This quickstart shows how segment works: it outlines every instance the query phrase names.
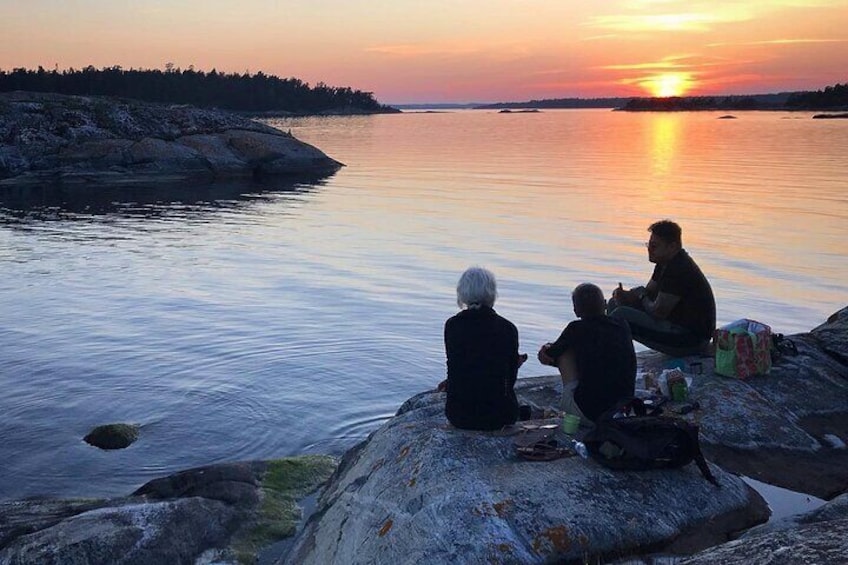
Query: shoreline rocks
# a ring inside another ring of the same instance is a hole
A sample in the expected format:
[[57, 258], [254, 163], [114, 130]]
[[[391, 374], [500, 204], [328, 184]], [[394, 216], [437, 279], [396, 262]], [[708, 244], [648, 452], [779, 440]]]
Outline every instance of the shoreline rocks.
[[127, 563], [156, 565], [162, 563], [195, 563], [202, 554], [210, 562], [228, 563], [251, 562], [261, 548], [293, 534], [302, 514], [297, 502], [326, 481], [336, 465], [335, 459], [324, 456], [304, 456], [271, 461], [257, 461], [217, 465], [189, 470], [149, 482], [127, 497], [108, 500], [75, 500], [59, 501], [34, 499], [0, 503], [0, 564], [19, 564], [61, 563], [67, 565]]
[[13, 92], [0, 95], [0, 187], [49, 183], [70, 184], [136, 184], [146, 182], [190, 180], [203, 182], [222, 179], [310, 175], [320, 178], [334, 173], [343, 165], [330, 158], [318, 149], [274, 128], [237, 115], [220, 111], [175, 105], [160, 105], [133, 100], [91, 96], [74, 96], [44, 93]]
[[754, 528], [736, 540], [701, 552], [681, 561], [681, 565], [709, 565], [761, 563], [843, 563], [848, 552], [848, 495], [843, 495], [818, 509], [776, 524], [768, 524]]

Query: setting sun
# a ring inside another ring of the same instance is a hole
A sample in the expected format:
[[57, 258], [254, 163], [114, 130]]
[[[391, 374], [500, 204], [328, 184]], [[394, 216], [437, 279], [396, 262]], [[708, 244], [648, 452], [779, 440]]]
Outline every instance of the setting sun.
[[652, 76], [640, 81], [640, 85], [651, 93], [654, 97], [664, 97], [681, 96], [691, 89], [692, 85], [691, 73], [681, 72], [675, 73], [666, 73]]

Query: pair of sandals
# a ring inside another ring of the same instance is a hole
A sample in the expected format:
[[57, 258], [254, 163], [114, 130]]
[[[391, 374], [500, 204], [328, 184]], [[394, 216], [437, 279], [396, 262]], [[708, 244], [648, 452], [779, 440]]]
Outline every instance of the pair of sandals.
[[562, 447], [554, 436], [557, 426], [552, 425], [526, 428], [514, 439], [515, 450], [519, 458], [531, 461], [549, 461], [575, 455], [574, 451], [567, 447]]

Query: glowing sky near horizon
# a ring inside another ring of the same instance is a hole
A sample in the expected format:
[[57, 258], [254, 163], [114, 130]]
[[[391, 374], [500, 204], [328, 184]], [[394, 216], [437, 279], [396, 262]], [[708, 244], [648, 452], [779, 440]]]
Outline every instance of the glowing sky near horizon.
[[342, 0], [203, 0], [0, 0], [0, 69], [86, 67], [165, 68], [166, 63], [208, 71], [263, 73], [373, 92], [382, 103], [520, 101], [544, 98], [757, 93], [817, 89], [848, 81], [848, 0], [760, 0], [756, 1], [606, 0], [598, 3], [573, 0], [433, 0], [429, 2]]

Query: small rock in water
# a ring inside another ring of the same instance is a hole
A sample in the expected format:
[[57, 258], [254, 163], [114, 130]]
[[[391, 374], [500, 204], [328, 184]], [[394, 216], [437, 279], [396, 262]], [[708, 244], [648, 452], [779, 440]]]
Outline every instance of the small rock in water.
[[99, 426], [90, 431], [83, 439], [89, 444], [99, 448], [109, 450], [126, 448], [138, 439], [139, 431], [139, 426], [135, 424], [116, 423]]

